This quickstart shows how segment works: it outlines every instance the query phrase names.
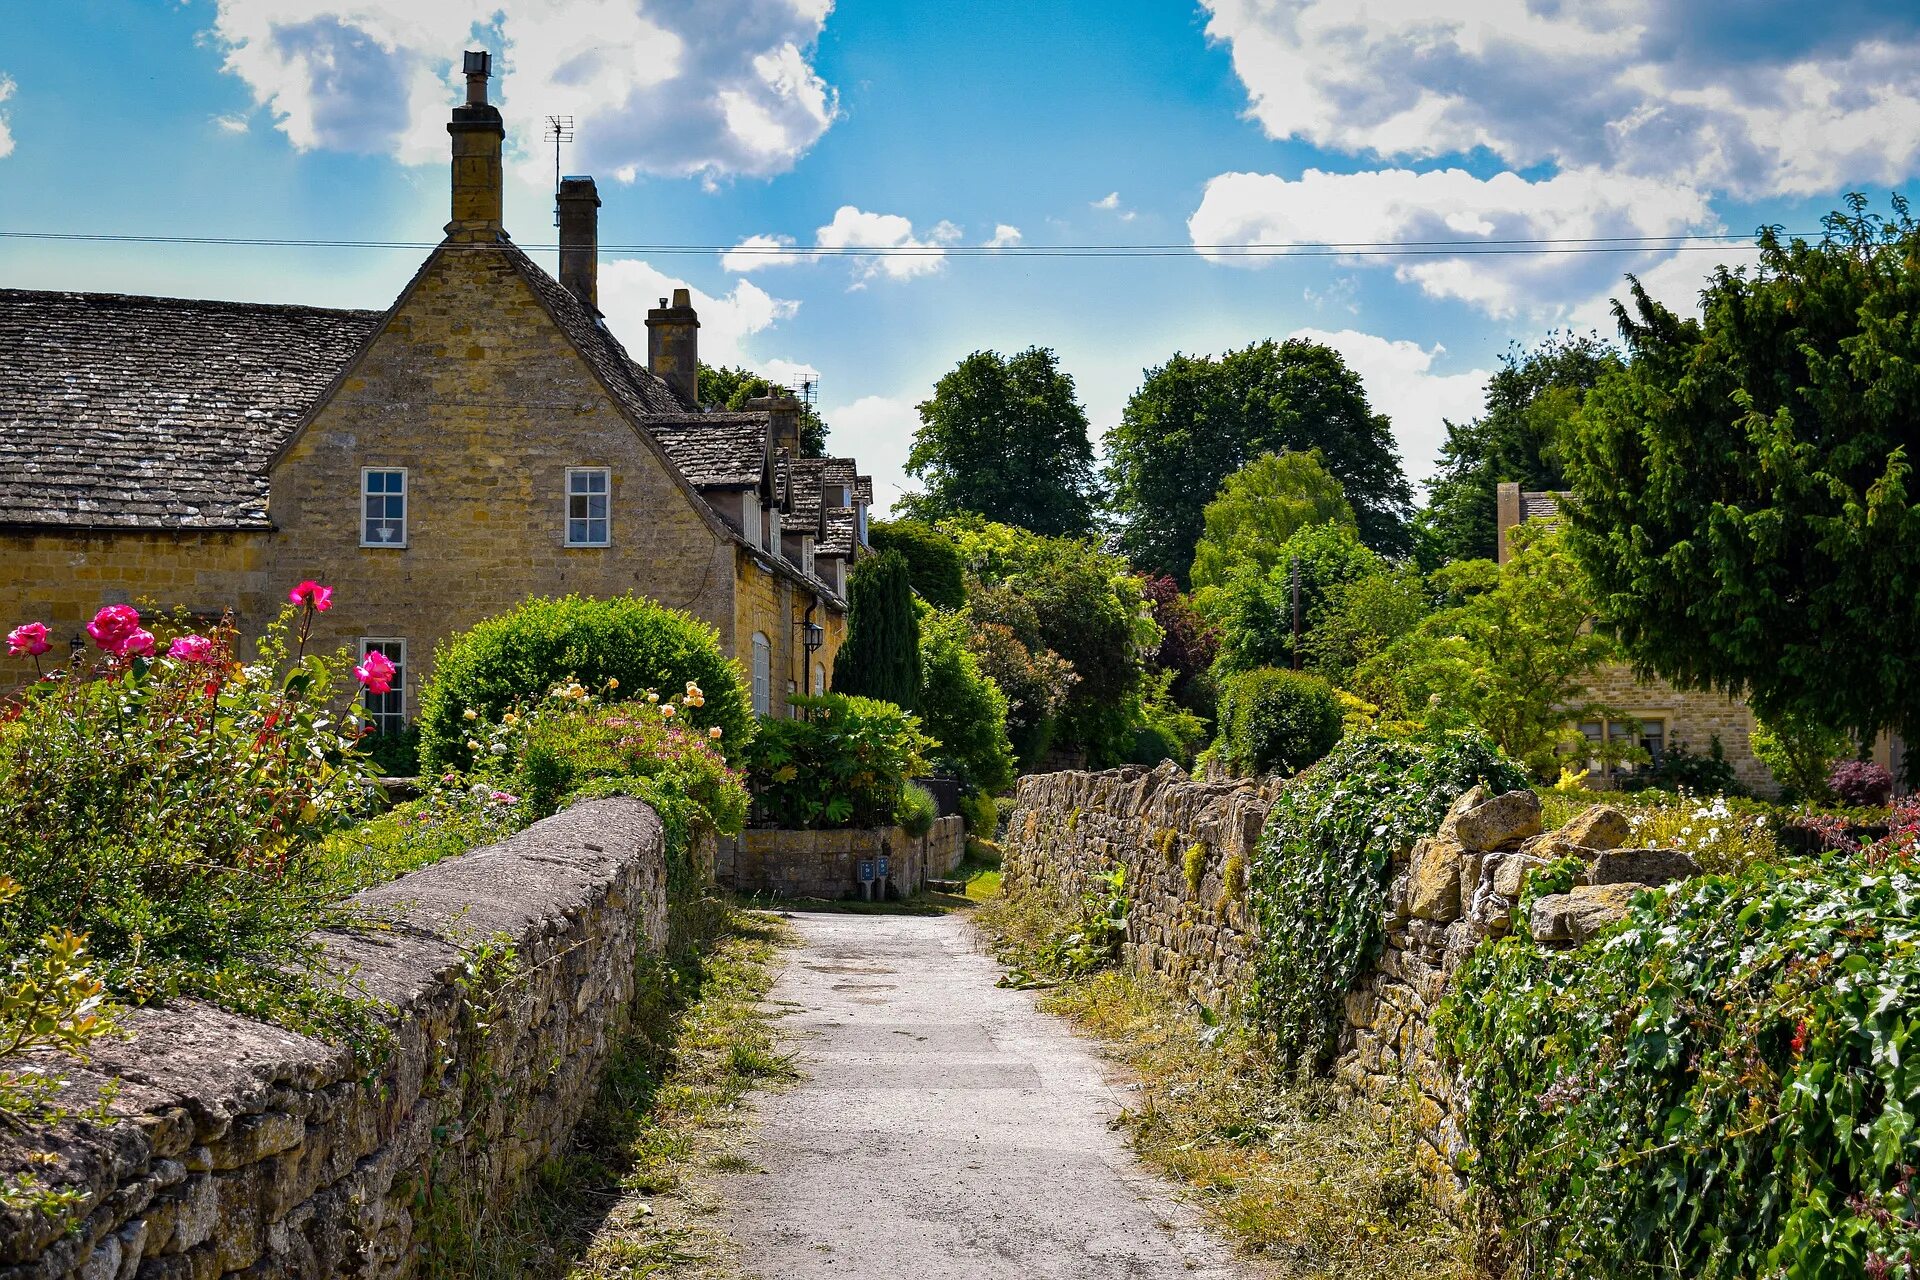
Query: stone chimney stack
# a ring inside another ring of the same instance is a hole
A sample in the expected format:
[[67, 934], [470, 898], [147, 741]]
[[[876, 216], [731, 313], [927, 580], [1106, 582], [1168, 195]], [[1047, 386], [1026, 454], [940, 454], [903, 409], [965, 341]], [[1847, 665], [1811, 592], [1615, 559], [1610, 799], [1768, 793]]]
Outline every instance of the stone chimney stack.
[[697, 405], [698, 345], [697, 335], [699, 322], [687, 288], [674, 289], [671, 300], [661, 298], [660, 306], [648, 312], [646, 322], [648, 333], [648, 369], [665, 381], [678, 398], [688, 405]]
[[463, 57], [467, 83], [467, 102], [454, 109], [448, 130], [452, 138], [452, 219], [445, 228], [449, 240], [470, 243], [496, 242], [505, 239], [503, 224], [503, 191], [502, 146], [505, 132], [499, 111], [486, 100], [491, 58], [487, 51], [467, 51]]
[[597, 295], [597, 211], [601, 204], [594, 179], [587, 176], [569, 176], [561, 179], [557, 199], [559, 222], [559, 278], [561, 283], [578, 298], [591, 314], [598, 314]]
[[752, 398], [746, 402], [746, 408], [751, 411], [768, 413], [770, 417], [774, 447], [787, 449], [792, 458], [800, 457], [801, 428], [800, 419], [800, 402], [792, 393], [780, 388], [773, 388], [769, 395]]

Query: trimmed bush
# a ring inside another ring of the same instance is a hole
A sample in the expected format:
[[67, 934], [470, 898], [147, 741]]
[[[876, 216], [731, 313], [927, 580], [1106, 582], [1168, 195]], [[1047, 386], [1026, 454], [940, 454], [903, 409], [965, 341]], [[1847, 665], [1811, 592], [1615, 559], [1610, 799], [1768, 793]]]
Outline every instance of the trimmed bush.
[[961, 614], [929, 614], [922, 624], [920, 647], [922, 670], [919, 714], [923, 728], [936, 742], [932, 758], [969, 788], [992, 792], [1007, 788], [1015, 777], [1015, 763], [1007, 731], [1008, 699], [982, 671], [977, 657], [968, 649], [969, 625]]
[[905, 784], [894, 814], [894, 820], [910, 837], [918, 838], [927, 835], [938, 818], [938, 804], [931, 792], [917, 783], [909, 781]]
[[1228, 679], [1221, 700], [1221, 735], [1225, 742], [1227, 766], [1239, 773], [1297, 772], [1325, 756], [1340, 739], [1344, 719], [1338, 699], [1325, 680], [1305, 673], [1261, 667]]
[[921, 677], [918, 611], [912, 596], [907, 563], [897, 552], [888, 552], [857, 564], [849, 578], [847, 636], [834, 660], [833, 693], [883, 700], [908, 710], [917, 708]]
[[1867, 761], [1846, 761], [1834, 766], [1827, 779], [1828, 786], [1840, 803], [1848, 806], [1864, 808], [1883, 806], [1889, 803], [1892, 794], [1893, 780], [1890, 771], [1875, 763]]
[[545, 698], [555, 686], [575, 679], [597, 696], [618, 699], [643, 698], [649, 690], [671, 698], [692, 681], [705, 693], [704, 705], [687, 716], [694, 728], [721, 727], [723, 750], [735, 754], [751, 739], [754, 724], [740, 669], [723, 653], [715, 629], [694, 616], [641, 597], [589, 598], [573, 595], [560, 598], [535, 598], [446, 639], [436, 650], [433, 673], [420, 696], [420, 761], [428, 771], [463, 770], [472, 763], [465, 713], [472, 709], [481, 720], [495, 721], [516, 706]]
[[896, 551], [906, 561], [912, 588], [927, 603], [941, 610], [959, 610], [966, 602], [963, 561], [957, 545], [931, 525], [915, 520], [874, 521], [870, 527], [870, 543], [877, 552]]
[[872, 828], [892, 825], [907, 779], [927, 773], [925, 753], [933, 744], [920, 730], [917, 718], [888, 702], [840, 694], [792, 698], [804, 719], [765, 718], [746, 756], [749, 783], [761, 818], [770, 826], [785, 828]]

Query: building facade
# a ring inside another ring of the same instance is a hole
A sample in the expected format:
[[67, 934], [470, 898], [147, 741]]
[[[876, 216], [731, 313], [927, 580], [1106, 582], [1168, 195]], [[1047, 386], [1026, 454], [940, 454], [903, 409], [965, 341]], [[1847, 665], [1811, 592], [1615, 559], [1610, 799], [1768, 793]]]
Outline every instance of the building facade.
[[[759, 711], [784, 715], [790, 693], [826, 686], [845, 627], [845, 568], [865, 549], [863, 492], [852, 460], [801, 458], [798, 402], [773, 395], [738, 413], [707, 412], [697, 401], [698, 318], [683, 290], [648, 314], [647, 361], [632, 360], [597, 308], [597, 193], [591, 178], [562, 183], [560, 280], [548, 275], [511, 241], [501, 222], [503, 121], [487, 100], [487, 59], [471, 54], [468, 101], [453, 111], [452, 217], [443, 239], [389, 309], [378, 312], [0, 289], [0, 621], [41, 620], [73, 642], [101, 604], [134, 603], [214, 617], [230, 610], [250, 633], [276, 614], [291, 583], [313, 577], [335, 587], [334, 607], [316, 620], [319, 644], [385, 652], [403, 668], [396, 693], [375, 709], [385, 728], [409, 719], [439, 641], [533, 595], [645, 596], [706, 619], [741, 666]], [[840, 490], [795, 492], [794, 476], [829, 471], [848, 478]]]

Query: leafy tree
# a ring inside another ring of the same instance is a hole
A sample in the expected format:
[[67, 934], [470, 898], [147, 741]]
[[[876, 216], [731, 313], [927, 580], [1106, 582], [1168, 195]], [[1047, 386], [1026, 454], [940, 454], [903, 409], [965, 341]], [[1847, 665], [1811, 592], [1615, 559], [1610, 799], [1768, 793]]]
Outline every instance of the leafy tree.
[[1292, 567], [1299, 566], [1301, 639], [1320, 626], [1329, 609], [1331, 591], [1337, 586], [1386, 572], [1387, 561], [1360, 543], [1353, 528], [1325, 523], [1302, 528], [1282, 546], [1273, 566], [1262, 574], [1255, 565], [1245, 565], [1220, 586], [1198, 594], [1197, 605], [1218, 630], [1220, 638], [1215, 674], [1224, 675], [1261, 667], [1291, 668], [1295, 660]]
[[1302, 638], [1307, 667], [1338, 685], [1348, 683], [1354, 671], [1416, 628], [1434, 610], [1430, 592], [1417, 567], [1406, 563], [1348, 582], [1336, 582], [1327, 589], [1326, 603], [1313, 628]]
[[1592, 630], [1593, 611], [1587, 582], [1557, 533], [1524, 525], [1513, 556], [1504, 567], [1485, 560], [1460, 562], [1437, 571], [1439, 589], [1463, 602], [1434, 614], [1357, 669], [1354, 691], [1396, 718], [1448, 729], [1476, 726], [1484, 730], [1507, 756], [1548, 777], [1558, 769], [1562, 748], [1587, 749], [1574, 724], [1579, 720], [1621, 717], [1593, 699], [1587, 682], [1598, 666], [1616, 655], [1611, 639]]
[[[728, 410], [744, 410], [749, 400], [787, 389], [742, 367], [715, 367], [701, 363], [697, 375], [697, 397], [703, 405], [715, 405]], [[813, 406], [802, 401], [800, 413], [801, 455], [807, 457], [825, 457], [825, 444], [829, 428]]]
[[[983, 621], [969, 612], [968, 646], [982, 670], [1007, 697], [1006, 733], [1022, 770], [1038, 766], [1051, 743], [1056, 720], [1077, 677], [1071, 664], [1040, 642], [1037, 620], [1019, 631], [1005, 622]], [[1003, 614], [1018, 607], [1010, 594], [998, 610]], [[1023, 633], [1032, 638], [1037, 649], [1021, 638]]]
[[1778, 721], [1756, 720], [1750, 740], [1755, 756], [1769, 768], [1777, 782], [1796, 799], [1819, 801], [1831, 798], [1828, 783], [1829, 771], [1836, 760], [1853, 753], [1855, 745], [1848, 733], [1789, 712]]
[[1500, 482], [1519, 482], [1525, 490], [1564, 490], [1567, 482], [1560, 462], [1560, 438], [1589, 391], [1606, 375], [1623, 367], [1619, 355], [1597, 335], [1567, 333], [1553, 335], [1532, 349], [1511, 348], [1488, 383], [1483, 415], [1466, 424], [1449, 423], [1427, 503], [1419, 518], [1423, 558], [1433, 565], [1455, 560], [1497, 558], [1496, 489]]
[[1294, 338], [1281, 344], [1267, 340], [1218, 358], [1175, 355], [1163, 366], [1150, 370], [1124, 410], [1122, 422], [1107, 436], [1109, 482], [1121, 549], [1141, 569], [1187, 582], [1196, 544], [1204, 529], [1203, 510], [1228, 476], [1263, 453], [1319, 449], [1327, 471], [1342, 484], [1365, 544], [1392, 555], [1408, 551], [1412, 496], [1385, 417], [1372, 411], [1359, 378], [1329, 346]]
[[993, 794], [1011, 785], [1016, 772], [1007, 730], [1009, 701], [969, 649], [969, 626], [962, 614], [942, 614], [929, 610], [922, 623], [920, 650], [922, 671], [919, 713], [925, 731], [939, 742], [933, 757], [969, 788]]
[[1086, 535], [1092, 531], [1097, 485], [1087, 419], [1078, 401], [1072, 377], [1059, 369], [1053, 351], [1036, 346], [1009, 358], [992, 351], [975, 351], [937, 382], [932, 397], [917, 407], [921, 419], [905, 469], [927, 485], [927, 493], [904, 497], [897, 506], [908, 515], [930, 521], [969, 513], [1048, 535]]
[[1159, 648], [1149, 658], [1150, 669], [1171, 675], [1167, 692], [1173, 701], [1211, 719], [1216, 701], [1209, 671], [1219, 651], [1219, 633], [1170, 576], [1142, 577], [1141, 590], [1163, 635]]
[[1308, 525], [1337, 524], [1357, 529], [1353, 511], [1338, 481], [1328, 474], [1318, 451], [1264, 454], [1228, 477], [1216, 498], [1203, 510], [1204, 532], [1196, 545], [1191, 577], [1196, 591], [1222, 582], [1241, 565], [1252, 565], [1263, 574], [1277, 562], [1280, 549], [1295, 532]]
[[833, 692], [881, 700], [909, 710], [916, 708], [920, 685], [920, 630], [905, 560], [895, 551], [859, 562], [848, 581], [848, 633], [833, 665]]
[[869, 528], [871, 546], [878, 552], [896, 551], [906, 560], [913, 589], [929, 604], [944, 610], [957, 610], [965, 605], [965, 582], [962, 558], [953, 541], [927, 523], [913, 520], [873, 521]]
[[1920, 725], [1920, 549], [1920, 515], [1909, 497], [1910, 469], [1920, 441], [1920, 230], [1898, 199], [1891, 220], [1871, 215], [1856, 195], [1814, 243], [1762, 231], [1760, 265], [1751, 275], [1717, 271], [1702, 294], [1702, 319], [1681, 319], [1632, 282], [1633, 309], [1615, 307], [1632, 363], [1596, 386], [1567, 438], [1566, 467], [1576, 499], [1565, 514], [1572, 552], [1596, 583], [1600, 608], [1636, 664], [1688, 689], [1713, 688], [1747, 698], [1761, 718], [1777, 722], [1794, 715], [1852, 730], [1864, 740], [1885, 728]]

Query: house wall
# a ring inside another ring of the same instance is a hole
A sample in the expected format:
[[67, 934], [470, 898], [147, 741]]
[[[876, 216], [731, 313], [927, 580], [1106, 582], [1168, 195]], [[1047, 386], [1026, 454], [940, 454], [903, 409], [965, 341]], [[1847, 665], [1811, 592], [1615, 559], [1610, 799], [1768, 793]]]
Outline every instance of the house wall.
[[[335, 587], [334, 608], [320, 618], [316, 637], [325, 647], [370, 636], [408, 641], [408, 714], [438, 641], [532, 594], [644, 595], [715, 622], [733, 652], [734, 545], [709, 524], [660, 456], [635, 431], [515, 269], [496, 254], [442, 251], [430, 262], [360, 362], [272, 469], [270, 515], [279, 529], [267, 563], [274, 581], [318, 578]], [[408, 468], [407, 545], [402, 549], [361, 547], [361, 470], [369, 466]], [[565, 547], [565, 471], [575, 466], [607, 466], [612, 471], [611, 547]]]
[[1769, 769], [1753, 753], [1751, 740], [1754, 718], [1746, 704], [1717, 693], [1680, 691], [1660, 679], [1637, 679], [1626, 666], [1611, 663], [1597, 672], [1589, 683], [1594, 699], [1637, 719], [1664, 721], [1666, 744], [1683, 744], [1691, 751], [1706, 754], [1717, 736], [1725, 757], [1743, 785], [1763, 795], [1776, 794], [1778, 787]]
[[208, 614], [233, 609], [245, 625], [258, 626], [273, 610], [274, 585], [263, 571], [267, 558], [268, 530], [240, 532], [0, 532], [0, 632], [26, 621], [46, 622], [59, 642], [84, 636], [82, 629], [102, 605], [116, 603], [150, 604], [165, 612], [177, 607]]
[[[731, 649], [751, 678], [751, 637], [757, 632], [767, 635], [772, 653], [772, 715], [787, 716], [790, 680], [801, 693], [812, 691], [800, 631], [811, 594], [785, 575], [773, 571], [743, 550], [736, 555], [732, 627], [736, 642]], [[830, 689], [833, 659], [845, 637], [845, 615], [822, 606], [814, 610], [812, 620], [824, 629], [824, 645], [812, 655], [815, 663], [824, 665]]]

